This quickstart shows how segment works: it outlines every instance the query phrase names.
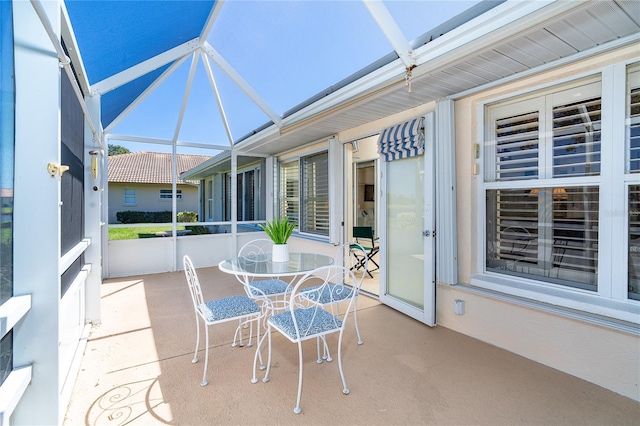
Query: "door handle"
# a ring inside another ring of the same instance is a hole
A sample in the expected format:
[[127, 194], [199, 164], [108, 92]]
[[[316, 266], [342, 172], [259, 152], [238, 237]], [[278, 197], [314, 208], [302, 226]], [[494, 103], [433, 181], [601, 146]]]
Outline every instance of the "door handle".
[[426, 230], [422, 232], [422, 235], [426, 237], [430, 236], [431, 234], [430, 230]]

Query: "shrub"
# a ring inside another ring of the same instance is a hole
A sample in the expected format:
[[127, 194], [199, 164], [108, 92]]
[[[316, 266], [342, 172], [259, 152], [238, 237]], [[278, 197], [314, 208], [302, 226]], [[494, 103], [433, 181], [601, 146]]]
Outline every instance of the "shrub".
[[177, 221], [180, 222], [197, 222], [198, 218], [197, 213], [190, 211], [182, 211], [184, 212], [179, 212], [177, 215]]
[[119, 222], [123, 224], [146, 223], [167, 223], [172, 222], [172, 212], [170, 211], [151, 212], [131, 211], [116, 212], [116, 218]]

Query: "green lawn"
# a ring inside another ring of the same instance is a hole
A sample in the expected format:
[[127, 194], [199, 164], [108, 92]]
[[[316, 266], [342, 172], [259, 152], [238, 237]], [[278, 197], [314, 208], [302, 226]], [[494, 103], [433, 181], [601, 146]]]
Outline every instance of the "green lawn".
[[[170, 230], [172, 227], [162, 226], [151, 226], [147, 227], [116, 228], [111, 228], [108, 230], [109, 240], [122, 240], [144, 238], [154, 238], [156, 237], [155, 233], [157, 232]], [[186, 228], [183, 226], [177, 226], [177, 230], [183, 230]]]

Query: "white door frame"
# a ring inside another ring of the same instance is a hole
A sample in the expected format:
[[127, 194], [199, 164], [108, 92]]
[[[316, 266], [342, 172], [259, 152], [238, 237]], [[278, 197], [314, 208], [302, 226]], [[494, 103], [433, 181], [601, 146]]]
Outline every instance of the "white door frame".
[[380, 301], [385, 304], [409, 316], [430, 326], [435, 326], [435, 272], [436, 268], [435, 257], [435, 174], [434, 150], [435, 146], [434, 127], [435, 115], [432, 111], [424, 116], [425, 140], [424, 165], [424, 230], [429, 232], [424, 237], [424, 309], [420, 309], [387, 294], [387, 273], [388, 269], [387, 234], [386, 226], [387, 220], [387, 180], [386, 175], [387, 163], [382, 162], [379, 169], [380, 177], [381, 199], [379, 205], [380, 214], [379, 219], [380, 227]]

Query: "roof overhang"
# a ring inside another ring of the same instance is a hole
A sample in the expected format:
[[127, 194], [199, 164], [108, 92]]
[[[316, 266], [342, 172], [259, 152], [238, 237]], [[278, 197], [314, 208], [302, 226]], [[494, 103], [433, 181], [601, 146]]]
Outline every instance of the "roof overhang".
[[[564, 65], [572, 58], [600, 54], [608, 50], [638, 42], [640, 31], [640, 18], [632, 19], [634, 4], [613, 2], [586, 2], [539, 1], [535, 2], [505, 2], [430, 42], [415, 48], [414, 57], [417, 65], [411, 72], [411, 94], [406, 87], [407, 68], [400, 58], [388, 63], [284, 118], [280, 127], [271, 125], [237, 143], [236, 148], [248, 152], [271, 155], [286, 151], [312, 141], [316, 141], [359, 126], [439, 99], [455, 97], [459, 93], [482, 89], [506, 80], [533, 74]], [[583, 34], [591, 34], [588, 40], [582, 40]], [[572, 27], [575, 31], [564, 31]]]

